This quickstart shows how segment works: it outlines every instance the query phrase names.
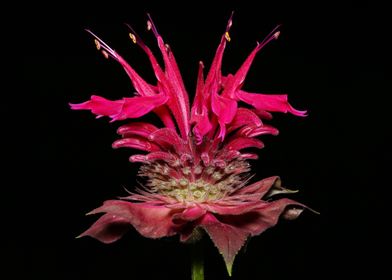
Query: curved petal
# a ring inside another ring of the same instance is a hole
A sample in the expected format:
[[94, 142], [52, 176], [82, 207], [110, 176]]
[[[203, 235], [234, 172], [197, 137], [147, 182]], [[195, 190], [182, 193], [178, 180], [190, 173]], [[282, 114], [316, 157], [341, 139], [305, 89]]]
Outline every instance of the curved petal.
[[180, 213], [173, 215], [173, 222], [177, 224], [180, 224], [188, 222], [197, 220], [198, 219], [206, 213], [206, 210], [200, 207], [196, 206], [194, 207], [187, 208], [181, 213]]
[[108, 200], [100, 207], [87, 214], [104, 213], [121, 218], [131, 224], [142, 236], [150, 238], [158, 238], [166, 236], [176, 235], [178, 227], [172, 222], [173, 210], [170, 209], [163, 206], [154, 206], [147, 203], [134, 203], [118, 200]]
[[129, 118], [138, 118], [145, 115], [151, 111], [167, 102], [168, 98], [165, 94], [156, 94], [158, 95], [141, 97], [123, 98], [124, 102], [122, 107], [120, 111], [116, 114], [109, 116], [112, 117], [112, 121], [128, 119]]
[[225, 148], [231, 150], [236, 150], [238, 151], [247, 148], [255, 147], [260, 149], [264, 147], [264, 146], [263, 142], [257, 139], [245, 137], [237, 137], [232, 140], [225, 145]]
[[[241, 215], [229, 215], [223, 216], [219, 219], [224, 223], [227, 223], [234, 227], [240, 228], [245, 231], [249, 233], [253, 236], [259, 235], [260, 234], [269, 228], [275, 226], [281, 216], [284, 218], [291, 220], [297, 218], [304, 208], [307, 208], [304, 205], [292, 200], [285, 198], [270, 202], [264, 202], [260, 204], [260, 207], [256, 207], [249, 212], [245, 213]], [[296, 209], [293, 212], [292, 209]]]
[[233, 198], [237, 195], [255, 195], [257, 196], [251, 196], [258, 200], [262, 199], [267, 199], [275, 195], [280, 194], [288, 194], [295, 193], [298, 191], [284, 188], [281, 183], [281, 179], [277, 176], [273, 176], [259, 181], [252, 184], [239, 189], [233, 193]]
[[122, 137], [126, 137], [130, 135], [136, 135], [141, 136], [147, 139], [149, 135], [159, 129], [154, 125], [149, 123], [143, 122], [133, 122], [128, 124], [120, 126], [117, 130], [118, 134], [124, 136]]
[[288, 102], [287, 94], [272, 94], [250, 93], [246, 92], [242, 90], [238, 90], [236, 93], [236, 97], [240, 100], [255, 107], [256, 109], [271, 112], [280, 112], [285, 113], [289, 112], [294, 115], [303, 117], [306, 116], [307, 111], [302, 111], [294, 109]]
[[220, 132], [218, 138], [224, 139], [226, 132], [226, 125], [230, 123], [233, 119], [237, 111], [237, 102], [234, 100], [225, 97], [219, 96], [215, 91], [212, 95], [211, 100], [211, 105], [213, 113], [217, 116], [219, 124], [220, 124]]
[[88, 229], [77, 237], [78, 238], [86, 236], [92, 237], [106, 244], [114, 242], [118, 240], [128, 231], [130, 227], [129, 222], [125, 218], [117, 216], [110, 214], [106, 214], [101, 217]]
[[152, 152], [155, 151], [160, 151], [160, 148], [156, 145], [145, 139], [141, 137], [133, 136], [135, 137], [130, 137], [117, 140], [112, 144], [113, 149], [122, 148], [132, 148], [140, 150]]
[[92, 113], [97, 115], [99, 117], [106, 116], [110, 116], [118, 114], [120, 112], [124, 102], [124, 100], [118, 100], [114, 101], [106, 99], [102, 97], [94, 95], [92, 95], [90, 100], [87, 101], [82, 103], [76, 104], [74, 104], [70, 103], [71, 109], [76, 110], [91, 110]]

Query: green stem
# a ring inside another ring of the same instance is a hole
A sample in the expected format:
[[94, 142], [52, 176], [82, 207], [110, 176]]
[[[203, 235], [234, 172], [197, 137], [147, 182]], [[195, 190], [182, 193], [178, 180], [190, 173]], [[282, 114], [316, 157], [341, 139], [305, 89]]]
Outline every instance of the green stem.
[[192, 271], [192, 280], [204, 280], [204, 270], [203, 249], [203, 243], [201, 242], [195, 242], [189, 246], [191, 246], [191, 251]]

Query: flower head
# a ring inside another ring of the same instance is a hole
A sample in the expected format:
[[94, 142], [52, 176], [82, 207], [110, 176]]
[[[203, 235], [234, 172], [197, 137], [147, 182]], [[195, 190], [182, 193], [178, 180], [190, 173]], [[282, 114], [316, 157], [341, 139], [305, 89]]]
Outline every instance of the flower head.
[[[256, 154], [243, 151], [249, 148], [263, 148], [265, 144], [256, 137], [266, 134], [277, 135], [279, 130], [263, 122], [272, 118], [271, 112], [291, 113], [298, 116], [305, 116], [306, 112], [294, 109], [288, 102], [286, 94], [266, 94], [245, 92], [242, 87], [249, 69], [257, 53], [268, 43], [278, 38], [279, 32], [276, 28], [261, 42], [256, 46], [236, 73], [223, 75], [221, 71], [223, 53], [227, 43], [230, 39], [229, 32], [232, 22], [230, 18], [206, 77], [203, 76], [204, 66], [200, 61], [195, 97], [191, 107], [176, 61], [169, 45], [165, 44], [149, 16], [148, 27], [155, 35], [165, 66], [160, 65], [152, 52], [130, 27], [130, 39], [144, 50], [151, 62], [157, 81], [154, 85], [148, 83], [115, 51], [90, 31], [95, 38], [96, 46], [106, 57], [110, 57], [120, 63], [128, 75], [136, 91], [136, 96], [113, 101], [95, 95], [82, 104], [71, 104], [71, 108], [77, 110], [90, 110], [98, 117], [107, 116], [113, 121], [136, 119], [153, 111], [162, 121], [160, 128], [148, 122], [131, 121], [119, 127], [118, 134], [122, 137], [113, 143], [113, 148], [131, 148], [147, 152], [130, 156], [130, 161], [142, 163], [138, 174], [146, 179], [146, 184], [122, 199], [105, 201], [103, 205], [88, 214], [104, 213], [82, 236], [91, 236], [105, 243], [115, 242], [132, 226], [144, 237], [157, 238], [179, 234], [182, 242], [193, 240], [199, 229], [203, 229], [210, 237], [223, 256], [230, 275], [235, 256], [249, 237], [257, 235], [276, 224], [279, 218], [296, 219], [306, 206], [288, 198], [274, 199], [274, 195], [296, 192], [282, 187], [279, 177], [271, 177], [248, 185], [250, 167], [249, 160], [258, 158]], [[249, 104], [248, 108], [240, 107], [240, 101]]]

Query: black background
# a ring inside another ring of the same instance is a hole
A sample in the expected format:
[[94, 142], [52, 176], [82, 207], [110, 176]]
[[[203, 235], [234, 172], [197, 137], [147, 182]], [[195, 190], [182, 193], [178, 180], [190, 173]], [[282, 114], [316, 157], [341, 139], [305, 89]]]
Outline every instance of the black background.
[[[389, 105], [386, 98], [392, 91], [387, 79], [387, 9], [373, 1], [360, 4], [353, 2], [337, 3], [329, 2], [294, 3], [241, 1], [212, 8], [210, 3], [193, 2], [189, 4], [164, 3], [158, 6], [131, 1], [127, 3], [83, 4], [60, 3], [20, 7], [10, 24], [24, 41], [19, 55], [24, 60], [18, 69], [25, 89], [14, 96], [34, 113], [18, 115], [21, 119], [14, 127], [23, 143], [22, 156], [13, 157], [17, 172], [7, 189], [15, 191], [6, 215], [11, 221], [11, 239], [3, 244], [9, 252], [11, 279], [190, 279], [188, 251], [176, 238], [157, 240], [144, 239], [134, 229], [118, 242], [107, 246], [89, 238], [74, 239], [97, 218], [83, 216], [103, 201], [124, 194], [123, 186], [130, 188], [136, 185], [137, 164], [126, 162], [132, 151], [111, 149], [118, 123], [109, 124], [106, 118], [96, 120], [87, 112], [71, 111], [67, 104], [87, 100], [92, 93], [114, 99], [132, 95], [133, 90], [126, 75], [114, 61], [104, 59], [95, 49], [93, 41], [83, 28], [90, 28], [121, 54], [149, 81], [155, 81], [148, 60], [141, 50], [130, 42], [124, 22], [130, 23], [153, 49], [157, 51], [152, 34], [146, 32], [146, 12], [150, 12], [160, 32], [175, 54], [189, 93], [193, 95], [199, 59], [203, 60], [206, 66], [210, 63], [231, 11], [235, 10], [233, 27], [223, 63], [224, 73], [234, 72], [254, 46], [277, 24], [283, 24], [280, 39], [268, 46], [257, 56], [243, 89], [256, 92], [287, 92], [293, 107], [309, 110], [309, 118], [299, 118], [289, 115], [276, 115], [270, 123], [279, 128], [280, 136], [264, 138], [267, 147], [259, 152], [260, 159], [252, 164], [257, 179], [279, 174], [286, 186], [299, 188], [301, 192], [293, 197], [319, 211], [321, 215], [306, 213], [294, 222], [284, 222], [260, 236], [252, 239], [236, 260], [232, 279], [271, 279], [337, 277], [356, 277], [369, 273], [375, 280], [387, 270], [386, 261], [381, 255], [387, 252], [385, 225], [389, 222], [387, 209], [388, 197], [386, 134], [388, 129]], [[227, 279], [223, 262], [212, 242], [206, 241], [206, 279]], [[12, 114], [14, 107], [3, 109]]]

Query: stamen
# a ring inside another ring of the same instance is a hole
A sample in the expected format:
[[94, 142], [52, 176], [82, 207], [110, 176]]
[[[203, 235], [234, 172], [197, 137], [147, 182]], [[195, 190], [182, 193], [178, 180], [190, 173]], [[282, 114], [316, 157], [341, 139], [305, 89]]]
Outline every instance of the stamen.
[[110, 58], [109, 57], [109, 54], [104, 50], [101, 51], [103, 55], [105, 58], [106, 59]]
[[136, 44], [137, 40], [136, 41], [136, 36], [134, 34], [130, 33], [129, 32], [129, 37], [130, 37], [134, 44]]
[[99, 41], [96, 39], [94, 39], [94, 42], [96, 46], [97, 50], [100, 50], [101, 46]]
[[147, 23], [147, 29], [149, 32], [152, 28], [152, 24], [151, 21], [148, 20]]
[[230, 36], [228, 31], [225, 32], [225, 37], [228, 42], [232, 41], [231, 40]]

